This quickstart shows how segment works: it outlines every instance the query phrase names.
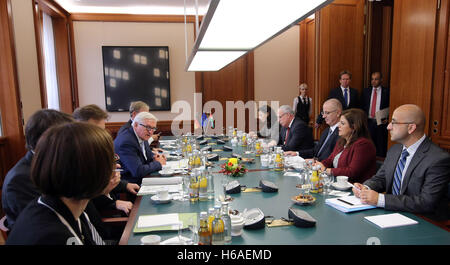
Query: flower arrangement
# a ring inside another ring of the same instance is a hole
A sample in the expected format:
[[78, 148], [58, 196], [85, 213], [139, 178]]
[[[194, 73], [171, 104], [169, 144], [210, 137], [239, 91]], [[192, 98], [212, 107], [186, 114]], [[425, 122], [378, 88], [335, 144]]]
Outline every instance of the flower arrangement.
[[238, 159], [236, 158], [230, 158], [227, 162], [222, 165], [221, 164], [222, 170], [219, 171], [219, 173], [223, 173], [227, 175], [230, 175], [234, 177], [239, 177], [241, 176], [248, 171], [245, 167], [244, 165], [238, 163]]

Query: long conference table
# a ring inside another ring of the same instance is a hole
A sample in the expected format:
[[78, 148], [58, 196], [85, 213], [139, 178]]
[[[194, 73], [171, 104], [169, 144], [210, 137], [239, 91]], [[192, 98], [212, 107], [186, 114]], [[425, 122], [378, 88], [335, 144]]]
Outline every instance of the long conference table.
[[[262, 210], [265, 216], [272, 216], [276, 219], [288, 218], [288, 208], [293, 207], [298, 208], [307, 212], [317, 221], [316, 226], [311, 228], [302, 228], [292, 225], [288, 226], [272, 227], [266, 226], [262, 229], [254, 230], [243, 229], [242, 236], [232, 237], [232, 245], [363, 245], [370, 244], [393, 245], [450, 245], [450, 233], [439, 227], [411, 213], [405, 212], [400, 213], [418, 222], [418, 224], [406, 226], [383, 229], [368, 221], [363, 217], [386, 214], [395, 213], [379, 208], [349, 213], [344, 213], [324, 203], [326, 198], [336, 198], [322, 193], [312, 195], [317, 199], [312, 205], [297, 205], [291, 201], [291, 197], [300, 193], [296, 186], [300, 181], [298, 177], [292, 176], [284, 176], [284, 172], [261, 167], [260, 159], [254, 155], [244, 155], [243, 147], [233, 147], [233, 151], [224, 151], [216, 152], [220, 158], [230, 158], [234, 152], [255, 159], [255, 163], [245, 164], [249, 171], [241, 177], [235, 178], [243, 185], [250, 187], [258, 186], [261, 178], [275, 183], [279, 188], [278, 192], [274, 193], [254, 192], [231, 194], [232, 200], [229, 207], [241, 212], [245, 209], [258, 208]], [[119, 243], [121, 245], [140, 245], [142, 237], [149, 234], [155, 234], [160, 235], [162, 241], [177, 235], [178, 231], [163, 231], [144, 233], [134, 233], [133, 231], [139, 216], [146, 215], [176, 213], [197, 213], [198, 218], [200, 211], [206, 211], [217, 203], [213, 200], [193, 203], [189, 201], [178, 201], [174, 200], [167, 204], [154, 204], [148, 195], [137, 197]], [[214, 161], [213, 168], [213, 175], [216, 195], [223, 194], [221, 183], [223, 178], [232, 179], [219, 172], [221, 166], [226, 160]], [[215, 149], [223, 149], [223, 145], [211, 145], [216, 141], [209, 138], [208, 143]], [[226, 146], [232, 146], [228, 141]]]

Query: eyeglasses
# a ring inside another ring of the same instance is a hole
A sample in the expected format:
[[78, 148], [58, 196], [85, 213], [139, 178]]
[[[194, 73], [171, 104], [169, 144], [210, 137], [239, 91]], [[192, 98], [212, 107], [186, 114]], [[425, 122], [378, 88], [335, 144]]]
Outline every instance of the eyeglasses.
[[416, 124], [413, 122], [399, 122], [392, 120], [391, 119], [390, 124], [394, 125], [397, 124]]
[[323, 111], [321, 112], [322, 116], [324, 115], [328, 115], [332, 113], [338, 111], [336, 110], [328, 112], [327, 111]]
[[157, 129], [157, 127], [146, 126], [146, 125], [140, 123], [138, 124], [144, 127], [149, 131], [153, 131], [151, 130], [156, 131]]
[[288, 113], [283, 113], [282, 115], [278, 116], [279, 121], [283, 116], [287, 114]]

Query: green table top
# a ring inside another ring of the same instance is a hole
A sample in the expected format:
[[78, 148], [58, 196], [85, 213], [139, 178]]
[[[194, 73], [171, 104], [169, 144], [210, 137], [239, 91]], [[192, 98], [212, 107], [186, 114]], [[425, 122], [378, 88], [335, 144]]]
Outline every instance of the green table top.
[[[284, 172], [277, 172], [272, 170], [258, 171], [252, 171], [261, 167], [257, 156], [254, 164], [248, 164], [249, 171], [243, 176], [236, 179], [243, 185], [250, 187], [256, 187], [262, 178], [273, 182], [280, 188], [277, 193], [250, 192], [230, 195], [235, 199], [230, 203], [230, 208], [235, 209], [241, 212], [246, 208], [260, 208], [266, 216], [273, 216], [278, 219], [282, 217], [288, 218], [288, 208], [293, 207], [304, 210], [317, 220], [316, 226], [312, 228], [301, 228], [293, 226], [274, 227], [270, 228], [266, 226], [262, 229], [256, 230], [244, 230], [242, 236], [232, 238], [232, 244], [259, 245], [330, 245], [367, 244], [369, 238], [377, 238], [382, 245], [446, 245], [450, 244], [450, 233], [410, 213], [402, 212], [400, 213], [419, 222], [415, 225], [382, 229], [366, 220], [363, 217], [390, 213], [394, 213], [380, 208], [350, 213], [344, 213], [325, 204], [325, 199], [335, 197], [322, 194], [313, 194], [317, 201], [312, 205], [304, 206], [294, 204], [290, 198], [300, 192], [294, 186], [299, 183], [299, 177], [283, 176]], [[149, 196], [141, 196], [139, 205], [139, 209], [134, 209], [135, 213], [131, 215], [127, 225], [129, 235], [122, 236], [121, 244], [139, 245], [141, 237], [150, 234], [158, 234], [164, 240], [177, 235], [177, 231], [170, 231], [146, 233], [133, 233], [129, 228], [134, 228], [138, 216], [152, 214], [179, 213], [207, 211], [209, 207], [214, 207], [214, 201], [192, 203], [188, 201], [173, 201], [167, 204], [153, 204]], [[219, 173], [214, 173], [215, 190], [217, 196], [223, 194], [222, 190], [221, 181], [224, 177], [231, 178]], [[220, 157], [231, 157], [231, 152], [219, 152]], [[213, 171], [219, 171], [219, 165], [226, 161], [217, 161]], [[238, 147], [233, 150], [234, 153], [242, 153], [242, 147]]]

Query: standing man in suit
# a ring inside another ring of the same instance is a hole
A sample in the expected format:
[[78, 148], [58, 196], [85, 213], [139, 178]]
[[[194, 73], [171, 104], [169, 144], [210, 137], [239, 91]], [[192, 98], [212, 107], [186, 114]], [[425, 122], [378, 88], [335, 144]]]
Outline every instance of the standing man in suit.
[[114, 146], [117, 154], [119, 155], [123, 170], [121, 177], [129, 182], [135, 183], [140, 185], [143, 177], [147, 176], [154, 172], [161, 170], [162, 166], [166, 164], [166, 159], [164, 155], [157, 154], [153, 154], [148, 143], [149, 138], [152, 137], [153, 133], [156, 129], [157, 121], [156, 117], [148, 112], [140, 112], [134, 119], [131, 127], [118, 134], [114, 142]]
[[448, 218], [448, 203], [445, 197], [450, 177], [450, 155], [433, 143], [426, 136], [424, 132], [426, 121], [423, 111], [417, 105], [407, 104], [399, 107], [393, 112], [392, 119], [387, 128], [391, 136], [391, 140], [399, 143], [390, 148], [384, 163], [375, 175], [362, 184], [355, 182], [354, 194], [363, 201], [361, 202], [395, 211], [406, 211], [415, 213], [428, 214], [430, 218], [437, 219]]
[[[326, 123], [329, 127], [324, 130], [321, 135], [318, 144], [313, 147], [315, 148], [304, 150], [303, 154], [304, 154], [303, 158], [315, 158], [320, 161], [322, 161], [329, 157], [333, 150], [336, 144], [337, 139], [339, 138], [338, 125], [342, 111], [342, 106], [339, 100], [333, 98], [324, 102], [323, 106], [323, 110], [322, 114], [324, 118]], [[300, 153], [292, 151], [288, 151], [284, 154], [294, 156]]]
[[390, 93], [389, 88], [381, 87], [382, 77], [380, 72], [374, 72], [371, 76], [371, 87], [365, 88], [363, 90], [361, 100], [362, 108], [368, 116], [368, 128], [372, 139], [376, 147], [377, 152], [377, 156], [384, 157], [386, 156], [387, 148], [387, 139], [388, 135], [387, 130], [387, 118], [381, 122], [384, 123], [377, 125], [375, 113], [381, 110], [389, 107], [389, 101]]
[[278, 113], [278, 119], [282, 127], [280, 132], [279, 137], [278, 145], [282, 147], [283, 151], [298, 151], [302, 157], [303, 156], [303, 152], [308, 149], [310, 149], [314, 146], [312, 134], [312, 129], [303, 121], [299, 118], [294, 116], [294, 112], [289, 105], [284, 105], [279, 108]]
[[[343, 110], [354, 108], [360, 108], [359, 97], [359, 92], [355, 89], [350, 87], [351, 80], [352, 76], [351, 72], [345, 70], [340, 72], [339, 77], [340, 87], [335, 88], [331, 90], [329, 94], [328, 99], [335, 98], [341, 102]], [[317, 128], [322, 124], [324, 120], [323, 116], [320, 113], [316, 120], [315, 128]]]

